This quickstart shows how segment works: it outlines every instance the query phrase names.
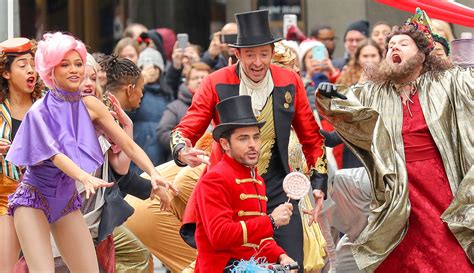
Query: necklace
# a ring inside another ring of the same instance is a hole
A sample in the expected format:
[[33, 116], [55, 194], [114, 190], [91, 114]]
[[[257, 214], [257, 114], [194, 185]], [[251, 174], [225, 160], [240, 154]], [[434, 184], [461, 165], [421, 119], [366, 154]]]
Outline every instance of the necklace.
[[410, 82], [401, 84], [397, 85], [398, 84], [392, 84], [395, 89], [397, 93], [399, 93], [402, 100], [403, 105], [407, 106], [407, 107], [410, 117], [413, 117], [410, 107], [410, 103], [414, 104], [413, 100], [410, 98], [412, 97], [416, 94], [417, 90], [414, 80]]
[[54, 88], [50, 90], [51, 94], [58, 99], [68, 102], [75, 102], [81, 100], [82, 96], [80, 91], [74, 92], [62, 91]]

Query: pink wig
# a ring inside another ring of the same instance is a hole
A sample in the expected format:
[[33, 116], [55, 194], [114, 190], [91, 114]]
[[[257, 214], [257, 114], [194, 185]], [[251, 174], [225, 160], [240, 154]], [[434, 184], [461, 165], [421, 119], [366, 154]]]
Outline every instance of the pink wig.
[[35, 59], [35, 68], [46, 85], [53, 89], [55, 85], [52, 79], [52, 75], [54, 67], [60, 64], [66, 54], [71, 50], [77, 51], [85, 65], [86, 61], [86, 56], [87, 52], [85, 46], [81, 41], [77, 40], [72, 36], [58, 32], [53, 33], [47, 33], [43, 35], [43, 40], [39, 41]]

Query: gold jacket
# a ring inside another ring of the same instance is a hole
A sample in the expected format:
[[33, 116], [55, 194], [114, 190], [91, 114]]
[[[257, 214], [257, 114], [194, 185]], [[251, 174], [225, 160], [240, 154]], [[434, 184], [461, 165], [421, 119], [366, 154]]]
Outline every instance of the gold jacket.
[[[337, 98], [329, 99], [317, 94], [316, 99], [318, 108], [322, 115], [332, 123], [343, 140], [363, 162], [369, 174], [375, 198], [372, 202], [367, 226], [354, 243], [352, 251], [359, 267], [371, 273], [401, 241], [407, 232], [410, 210], [404, 154], [404, 143], [402, 137], [402, 105], [399, 95], [391, 84], [379, 84], [367, 83], [338, 91], [346, 94], [349, 100], [342, 100]], [[446, 71], [438, 78], [429, 73], [422, 74], [414, 83], [419, 93], [419, 99], [427, 124], [442, 158], [454, 199], [448, 208], [440, 217], [446, 222], [471, 261], [474, 263], [474, 136], [474, 86], [473, 69], [464, 69], [457, 67]]]

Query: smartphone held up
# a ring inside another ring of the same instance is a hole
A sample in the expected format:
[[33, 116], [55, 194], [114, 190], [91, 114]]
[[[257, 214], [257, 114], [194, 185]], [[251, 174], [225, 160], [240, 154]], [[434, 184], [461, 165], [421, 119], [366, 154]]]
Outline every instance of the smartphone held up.
[[297, 26], [297, 15], [295, 14], [284, 14], [283, 17], [283, 38], [286, 39], [288, 31], [288, 29], [292, 26], [298, 27]]
[[312, 51], [312, 57], [313, 59], [318, 61], [321, 62], [325, 59], [327, 58], [326, 55], [326, 47], [323, 45], [325, 44], [319, 44], [315, 46], [311, 49]]
[[188, 48], [189, 38], [187, 33], [180, 33], [178, 34], [177, 35], [178, 47], [184, 50], [187, 46]]

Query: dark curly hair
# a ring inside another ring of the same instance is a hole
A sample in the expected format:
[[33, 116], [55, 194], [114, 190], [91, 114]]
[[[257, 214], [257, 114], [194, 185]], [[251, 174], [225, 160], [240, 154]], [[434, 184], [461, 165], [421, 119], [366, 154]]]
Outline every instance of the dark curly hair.
[[418, 48], [424, 55], [425, 59], [423, 65], [422, 74], [428, 72], [432, 73], [436, 76], [442, 72], [453, 67], [453, 65], [449, 62], [440, 58], [430, 54], [433, 48], [430, 46], [430, 42], [421, 31], [418, 31], [414, 25], [408, 24], [409, 25], [395, 26], [393, 27], [391, 32], [386, 38], [386, 42], [385, 51], [388, 52], [388, 45], [391, 38], [397, 35], [407, 35], [411, 37], [414, 41]]
[[[9, 91], [8, 88], [8, 80], [2, 76], [4, 72], [11, 72], [11, 65], [15, 58], [19, 56], [18, 54], [0, 53], [0, 103], [4, 103], [5, 99], [7, 99]], [[33, 91], [31, 95], [34, 101], [42, 97], [44, 92], [45, 88], [44, 84], [38, 74], [37, 76], [36, 83]], [[29, 52], [34, 56], [37, 48], [37, 44], [35, 40], [31, 40], [32, 47]]]

